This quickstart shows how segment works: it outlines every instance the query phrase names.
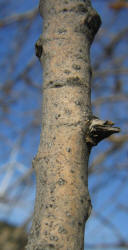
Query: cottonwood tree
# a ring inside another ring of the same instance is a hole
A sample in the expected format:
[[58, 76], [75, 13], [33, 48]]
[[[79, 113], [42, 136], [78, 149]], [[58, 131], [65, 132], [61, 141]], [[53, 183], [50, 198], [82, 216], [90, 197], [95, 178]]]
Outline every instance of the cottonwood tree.
[[43, 70], [43, 85], [42, 126], [40, 143], [37, 155], [32, 162], [36, 173], [37, 188], [36, 186], [36, 201], [33, 221], [28, 243], [26, 249], [30, 250], [39, 249], [37, 250], [64, 249], [77, 250], [84, 249], [84, 232], [85, 224], [91, 212], [91, 202], [88, 190], [88, 162], [91, 148], [96, 145], [103, 139], [114, 133], [119, 132], [119, 128], [113, 127], [114, 124], [109, 120], [104, 121], [92, 115], [91, 106], [91, 75], [92, 73], [90, 59], [90, 47], [102, 21], [96, 11], [92, 8], [90, 0], [82, 1], [84, 0], [54, 0], [41, 0], [39, 6], [40, 14], [43, 18], [43, 32], [36, 44], [36, 54], [40, 59]]
[[[39, 63], [34, 54], [34, 44], [41, 31], [41, 25], [40, 18], [36, 5], [36, 1], [25, 1], [17, 2], [13, 0], [1, 0], [0, 6], [1, 10], [0, 17], [1, 44], [0, 51], [1, 56], [0, 65], [0, 84], [1, 94], [0, 98], [1, 108], [0, 143], [1, 148], [0, 153], [1, 164], [0, 169], [1, 186], [0, 189], [0, 208], [1, 220], [5, 220], [9, 223], [2, 223], [0, 241], [3, 250], [9, 245], [9, 249], [14, 249], [14, 243], [16, 249], [23, 249], [22, 241], [23, 237], [23, 230], [27, 229], [32, 215], [35, 189], [34, 185], [35, 181], [33, 170], [31, 167], [31, 158], [37, 148], [39, 138], [40, 118], [41, 80], [41, 72]], [[128, 97], [127, 90], [127, 79], [128, 45], [127, 41], [128, 27], [126, 22], [127, 16], [126, 1], [119, 1], [124, 3], [122, 8], [118, 1], [105, 1], [99, 0], [92, 2], [98, 10], [102, 16], [103, 24], [98, 33], [92, 47], [91, 52], [93, 73], [92, 84], [92, 107], [94, 114], [105, 119], [109, 118], [121, 125], [121, 132], [118, 136], [114, 135], [105, 140], [92, 150], [89, 165], [89, 187], [93, 208], [91, 215], [86, 228], [86, 242], [85, 247], [89, 248], [98, 249], [102, 247], [128, 247], [126, 229], [128, 208], [126, 203], [128, 178], [127, 173], [127, 151], [126, 147], [128, 139], [127, 127], [127, 103]], [[19, 230], [12, 234], [10, 228], [14, 229], [18, 225], [22, 225], [22, 230]], [[119, 6], [110, 4], [116, 2]], [[7, 234], [7, 226], [9, 230]]]

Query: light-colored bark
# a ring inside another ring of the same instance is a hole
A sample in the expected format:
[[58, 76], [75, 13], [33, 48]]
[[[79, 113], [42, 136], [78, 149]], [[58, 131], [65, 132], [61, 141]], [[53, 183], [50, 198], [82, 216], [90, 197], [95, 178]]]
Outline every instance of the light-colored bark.
[[42, 129], [39, 149], [33, 163], [36, 173], [37, 185], [35, 209], [33, 221], [28, 243], [26, 249], [31, 250], [48, 250], [52, 249], [73, 250], [84, 250], [84, 228], [91, 211], [91, 203], [88, 191], [88, 169], [89, 149], [85, 140], [85, 136], [88, 129], [88, 121], [91, 116], [91, 76], [90, 53], [90, 46], [101, 22], [97, 13], [92, 9], [90, 1], [74, 0], [40, 0], [40, 13], [43, 18], [43, 33], [36, 44], [36, 53], [40, 58], [41, 63], [43, 67], [43, 84]]

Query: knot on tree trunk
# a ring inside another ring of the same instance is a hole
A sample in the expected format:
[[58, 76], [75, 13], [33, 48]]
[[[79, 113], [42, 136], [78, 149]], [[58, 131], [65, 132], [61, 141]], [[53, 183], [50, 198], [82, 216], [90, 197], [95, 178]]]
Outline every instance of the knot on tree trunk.
[[35, 52], [36, 56], [40, 59], [42, 55], [43, 51], [43, 41], [41, 37], [36, 41], [35, 46]]
[[92, 8], [90, 12], [89, 10], [89, 13], [86, 19], [85, 18], [85, 23], [84, 23], [86, 26], [87, 30], [87, 34], [89, 39], [91, 43], [93, 42], [94, 38], [100, 27], [102, 22], [101, 23], [101, 19], [97, 12], [93, 9]]
[[120, 132], [120, 128], [118, 127], [113, 127], [114, 123], [111, 121], [106, 120], [106, 121], [100, 119], [96, 117], [92, 117], [92, 119], [88, 120], [88, 130], [86, 134], [86, 142], [89, 148], [89, 149], [93, 147], [91, 146], [96, 146], [100, 141], [112, 135], [112, 134]]

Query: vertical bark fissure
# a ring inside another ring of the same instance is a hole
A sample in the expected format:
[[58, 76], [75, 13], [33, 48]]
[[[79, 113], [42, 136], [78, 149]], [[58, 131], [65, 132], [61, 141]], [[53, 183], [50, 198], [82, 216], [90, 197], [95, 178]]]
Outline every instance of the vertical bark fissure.
[[91, 6], [90, 1], [70, 0], [40, 0], [40, 13], [43, 18], [43, 33], [36, 45], [36, 54], [40, 59], [43, 69], [43, 84], [42, 129], [39, 149], [33, 163], [36, 173], [37, 186], [35, 208], [33, 221], [28, 243], [26, 249], [31, 250], [48, 250], [52, 249], [75, 250], [84, 250], [84, 229], [85, 223], [89, 216], [91, 209], [91, 203], [88, 191], [88, 167], [89, 151], [85, 139], [85, 134], [88, 126], [86, 122], [91, 115], [91, 76], [90, 53], [90, 46], [101, 22], [97, 13]]

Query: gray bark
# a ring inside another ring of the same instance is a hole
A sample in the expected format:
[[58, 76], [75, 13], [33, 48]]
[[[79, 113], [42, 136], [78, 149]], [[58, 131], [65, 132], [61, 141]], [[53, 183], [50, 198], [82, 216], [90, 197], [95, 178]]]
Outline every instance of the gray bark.
[[88, 162], [90, 151], [85, 139], [88, 129], [88, 122], [92, 116], [91, 107], [91, 76], [90, 53], [90, 46], [101, 23], [100, 18], [96, 12], [92, 7], [90, 1], [74, 0], [40, 0], [40, 13], [43, 18], [43, 32], [36, 44], [36, 54], [40, 59], [43, 69], [43, 84], [42, 129], [39, 149], [37, 154], [33, 161], [36, 174], [37, 187], [36, 192], [36, 198], [34, 216], [31, 231], [26, 249], [31, 250], [48, 250], [52, 249], [73, 250], [84, 250], [84, 232], [85, 224], [91, 212], [91, 203], [88, 188]]

